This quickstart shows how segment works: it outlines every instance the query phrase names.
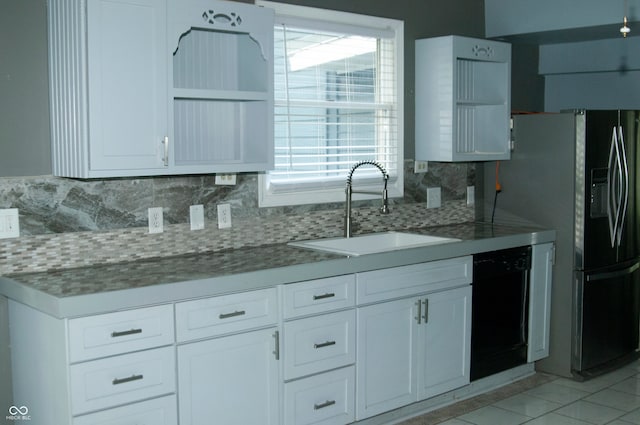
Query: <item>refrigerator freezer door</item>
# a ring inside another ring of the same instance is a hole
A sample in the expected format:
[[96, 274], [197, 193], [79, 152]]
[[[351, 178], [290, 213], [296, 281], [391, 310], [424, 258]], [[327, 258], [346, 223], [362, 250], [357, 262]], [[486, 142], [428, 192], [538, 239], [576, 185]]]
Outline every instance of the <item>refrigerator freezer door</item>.
[[616, 268], [590, 273], [580, 271], [576, 272], [576, 294], [574, 310], [575, 343], [572, 361], [572, 372], [577, 376], [588, 377], [636, 357], [639, 343], [640, 305], [640, 262], [630, 262]]
[[640, 222], [638, 216], [640, 212], [638, 205], [640, 201], [640, 175], [637, 170], [640, 165], [640, 134], [639, 130], [640, 126], [640, 111], [620, 111], [620, 116], [618, 132], [619, 132], [619, 139], [622, 140], [626, 156], [626, 168], [628, 184], [626, 207], [620, 224], [621, 228], [620, 239], [617, 256], [619, 262], [623, 262], [635, 259], [640, 257]]

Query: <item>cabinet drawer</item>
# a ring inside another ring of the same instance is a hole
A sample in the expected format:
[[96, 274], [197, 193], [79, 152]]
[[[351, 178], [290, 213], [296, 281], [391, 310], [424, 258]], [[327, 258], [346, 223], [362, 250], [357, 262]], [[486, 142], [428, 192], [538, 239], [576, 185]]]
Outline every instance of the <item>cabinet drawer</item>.
[[173, 395], [159, 398], [102, 411], [77, 417], [73, 419], [73, 425], [129, 425], [133, 424], [140, 425], [175, 425], [177, 421], [176, 397]]
[[355, 310], [349, 310], [335, 313], [287, 322], [284, 325], [284, 378], [287, 380], [355, 363], [355, 335], [356, 319]]
[[285, 425], [305, 425], [309, 424], [320, 425], [340, 425], [353, 422], [355, 418], [354, 413], [355, 405], [354, 366], [340, 369], [303, 379], [286, 383], [284, 391], [285, 403], [284, 421]]
[[343, 308], [355, 306], [355, 275], [345, 275], [334, 277], [284, 285], [284, 305], [283, 307], [285, 319], [311, 314], [321, 313]]
[[277, 292], [275, 287], [267, 289], [185, 302], [176, 304], [176, 328], [177, 340], [181, 342], [231, 333], [275, 324], [277, 320]]
[[70, 369], [71, 400], [72, 414], [76, 415], [158, 396], [173, 393], [175, 389], [175, 360], [174, 347], [166, 347], [72, 365]]
[[119, 354], [166, 345], [174, 343], [173, 305], [168, 305], [158, 306], [72, 319], [68, 321], [69, 338], [70, 362], [76, 362]]
[[436, 261], [367, 272], [357, 273], [357, 305], [381, 301], [450, 288], [471, 283], [472, 279], [473, 264], [471, 256]]

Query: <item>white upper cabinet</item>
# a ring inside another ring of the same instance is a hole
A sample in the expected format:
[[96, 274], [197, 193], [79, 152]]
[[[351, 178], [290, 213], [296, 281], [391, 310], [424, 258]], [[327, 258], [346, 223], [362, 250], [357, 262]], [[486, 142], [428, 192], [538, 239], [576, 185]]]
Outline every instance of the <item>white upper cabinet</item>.
[[50, 94], [53, 166], [53, 175], [82, 178], [154, 174], [164, 173], [162, 157], [162, 142], [168, 134], [168, 115], [166, 37], [166, 0], [109, 1], [101, 0], [58, 0], [48, 3], [49, 25], [49, 50]]
[[458, 36], [446, 36], [416, 40], [415, 97], [415, 151], [417, 160], [438, 161], [478, 161], [505, 160], [510, 158], [510, 117], [511, 49], [509, 44], [505, 43]]
[[58, 0], [48, 5], [53, 169], [54, 175], [81, 178], [257, 171], [271, 169], [273, 162], [273, 10], [235, 2], [188, 0]]
[[273, 47], [274, 15], [273, 10], [235, 2], [215, 2], [208, 0], [190, 0], [170, 2], [169, 26], [171, 30], [169, 48], [172, 55], [172, 73], [171, 94], [174, 141], [170, 148], [170, 163], [177, 172], [202, 173], [211, 172], [213, 163], [217, 172], [262, 171], [273, 168]]

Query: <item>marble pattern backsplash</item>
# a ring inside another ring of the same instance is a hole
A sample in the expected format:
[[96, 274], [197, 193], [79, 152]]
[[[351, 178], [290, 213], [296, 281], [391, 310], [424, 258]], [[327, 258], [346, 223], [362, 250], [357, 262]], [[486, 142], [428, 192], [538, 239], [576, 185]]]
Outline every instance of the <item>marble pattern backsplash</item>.
[[[16, 178], [0, 178], [0, 208], [19, 208], [21, 237], [0, 240], [0, 275], [24, 271], [39, 271], [103, 263], [111, 263], [163, 256], [285, 242], [290, 240], [341, 235], [344, 203], [283, 207], [257, 208], [258, 174], [239, 174], [236, 186], [215, 186], [213, 175], [94, 180], [77, 180], [48, 176]], [[354, 202], [354, 219], [360, 226], [356, 231], [365, 232], [460, 223], [474, 220], [474, 208], [466, 205], [466, 187], [475, 184], [475, 165], [468, 163], [430, 163], [428, 173], [414, 174], [412, 161], [405, 161], [405, 193], [403, 199], [391, 199], [392, 215], [380, 217], [376, 211], [379, 200]], [[147, 209], [153, 206], [163, 208], [165, 232], [157, 235], [149, 235], [147, 228]], [[189, 205], [204, 204], [206, 227], [204, 231], [189, 231]], [[216, 206], [220, 203], [230, 203], [233, 228], [218, 230], [216, 224]], [[443, 207], [436, 209], [426, 209], [426, 187], [441, 187]]]

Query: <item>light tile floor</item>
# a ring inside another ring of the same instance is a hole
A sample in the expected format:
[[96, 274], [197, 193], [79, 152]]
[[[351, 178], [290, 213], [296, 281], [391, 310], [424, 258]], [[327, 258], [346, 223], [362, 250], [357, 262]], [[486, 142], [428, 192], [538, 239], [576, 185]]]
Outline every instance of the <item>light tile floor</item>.
[[434, 424], [449, 425], [516, 425], [520, 424], [537, 425], [619, 425], [640, 424], [640, 360], [619, 369], [585, 382], [581, 382], [546, 374], [538, 374], [502, 388], [404, 422], [400, 425], [430, 425]]

